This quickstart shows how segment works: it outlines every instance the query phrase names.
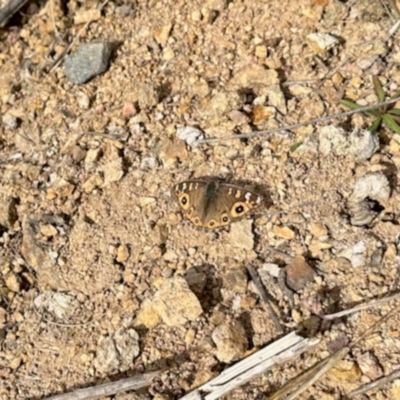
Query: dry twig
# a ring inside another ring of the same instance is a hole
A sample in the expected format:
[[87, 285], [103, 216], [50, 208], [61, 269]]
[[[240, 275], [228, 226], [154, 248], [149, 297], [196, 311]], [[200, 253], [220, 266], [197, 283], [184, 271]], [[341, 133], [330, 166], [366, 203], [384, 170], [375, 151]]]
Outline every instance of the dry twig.
[[150, 385], [152, 380], [159, 375], [160, 375], [161, 371], [156, 371], [120, 380], [113, 382], [109, 382], [96, 386], [82, 389], [78, 389], [72, 392], [48, 397], [47, 400], [86, 400], [101, 397], [110, 396], [119, 393], [133, 390], [137, 390]]
[[195, 142], [195, 144], [212, 143], [216, 143], [227, 140], [238, 139], [247, 139], [255, 137], [262, 136], [284, 131], [293, 130], [307, 125], [330, 121], [330, 120], [335, 119], [346, 117], [354, 114], [363, 112], [378, 108], [382, 106], [395, 103], [400, 100], [400, 96], [383, 102], [372, 105], [361, 107], [356, 110], [351, 110], [341, 113], [331, 115], [324, 117], [312, 119], [307, 121], [283, 127], [270, 129], [261, 131], [257, 131], [246, 134], [241, 134], [216, 138], [212, 138], [199, 140]]
[[238, 387], [243, 385], [276, 365], [279, 365], [301, 355], [302, 353], [318, 344], [320, 339], [306, 339], [292, 332], [234, 365], [224, 371], [218, 376], [180, 399], [181, 400], [215, 400], [220, 398], [225, 394]]
[[11, 156], [0, 159], [0, 164], [8, 163], [8, 162], [16, 160], [22, 158], [22, 153], [16, 153], [12, 155]]
[[268, 294], [263, 283], [260, 278], [259, 274], [251, 264], [247, 264], [246, 267], [252, 279], [258, 290], [260, 295], [267, 307], [270, 315], [274, 323], [275, 327], [279, 334], [283, 334], [283, 330], [278, 318], [278, 317], [275, 312], [270, 303], [268, 296]]
[[25, 5], [28, 1], [29, 0], [11, 0], [7, 3], [8, 4], [1, 9], [0, 10], [0, 27], [4, 27], [9, 19]]
[[387, 383], [399, 378], [400, 378], [400, 370], [396, 370], [391, 374], [369, 383], [360, 388], [357, 389], [349, 393], [347, 396], [351, 398], [361, 394], [363, 394], [372, 389], [375, 389], [383, 386]]
[[[285, 398], [285, 400], [293, 400], [298, 395], [306, 390], [327, 372], [348, 353], [351, 349], [353, 347], [379, 327], [385, 321], [398, 312], [400, 307], [393, 309], [365, 332], [358, 338], [354, 339], [348, 346], [341, 349], [332, 355], [316, 364], [314, 367], [290, 381], [271, 396], [268, 400], [276, 400], [289, 393], [296, 388], [297, 388], [290, 396]], [[353, 392], [358, 394], [375, 387], [370, 384]], [[385, 380], [382, 378], [379, 383], [381, 385], [388, 382], [390, 379]], [[380, 300], [379, 301], [375, 301], [373, 305], [381, 304], [385, 302]], [[399, 296], [390, 296], [390, 300]], [[392, 373], [391, 378], [395, 380], [395, 378]], [[355, 308], [349, 311], [354, 312]], [[364, 307], [360, 309], [365, 309], [365, 305]], [[384, 300], [388, 301], [389, 298]]]
[[400, 294], [397, 294], [392, 296], [384, 298], [378, 300], [374, 300], [364, 304], [345, 310], [332, 314], [320, 316], [322, 318], [326, 320], [331, 320], [345, 316], [353, 313], [371, 308], [388, 302], [392, 300], [400, 298]]
[[268, 400], [277, 400], [290, 393], [293, 389], [297, 388], [291, 395], [285, 398], [285, 400], [294, 400], [296, 396], [302, 393], [306, 390], [332, 368], [339, 361], [349, 352], [349, 348], [345, 347], [340, 350], [329, 357], [323, 360], [318, 363], [313, 367], [307, 371], [306, 371], [294, 379], [290, 381], [285, 385], [268, 398]]

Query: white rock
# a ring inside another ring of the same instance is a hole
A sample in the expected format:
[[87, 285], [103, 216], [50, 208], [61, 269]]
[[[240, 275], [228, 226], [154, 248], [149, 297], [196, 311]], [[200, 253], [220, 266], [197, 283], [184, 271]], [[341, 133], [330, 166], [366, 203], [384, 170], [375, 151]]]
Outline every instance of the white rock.
[[364, 130], [357, 128], [349, 135], [350, 145], [350, 154], [352, 154], [359, 160], [366, 160], [370, 158], [375, 153], [379, 150], [379, 136], [375, 135], [368, 129]]
[[366, 245], [364, 241], [358, 241], [353, 247], [353, 253], [356, 254], [361, 254], [365, 252], [366, 250]]
[[133, 367], [133, 363], [135, 358], [139, 355], [140, 351], [139, 340], [139, 335], [135, 330], [131, 328], [132, 329], [122, 330], [116, 333], [114, 338], [115, 342], [115, 346], [120, 356], [119, 359], [119, 370], [123, 371]]
[[154, 169], [158, 167], [158, 162], [156, 158], [154, 157], [145, 157], [141, 160], [141, 164], [140, 168], [143, 170], [150, 170]]
[[258, 271], [260, 274], [260, 270], [267, 273], [273, 277], [278, 278], [280, 274], [281, 270], [281, 269], [277, 264], [271, 263], [264, 263], [261, 268], [260, 267]]
[[332, 35], [318, 32], [316, 33], [312, 33], [306, 36], [307, 41], [314, 52], [318, 54], [323, 53], [338, 45], [340, 43], [338, 39]]
[[361, 254], [356, 254], [352, 256], [350, 260], [353, 267], [356, 268], [360, 267], [364, 265], [365, 265], [365, 257]]
[[353, 155], [356, 159], [361, 160], [369, 159], [379, 148], [379, 140], [377, 136], [372, 134], [369, 130], [361, 130], [357, 128], [350, 133], [348, 133], [343, 129], [333, 125], [329, 125], [322, 128], [318, 133], [319, 146], [318, 147], [319, 152], [325, 155], [332, 153], [340, 156], [343, 155]]
[[245, 219], [232, 225], [229, 234], [229, 241], [231, 245], [237, 249], [252, 250], [254, 246], [254, 235], [252, 229], [253, 222], [249, 219]]
[[177, 137], [181, 140], [185, 141], [189, 146], [192, 146], [194, 142], [195, 142], [204, 138], [204, 135], [202, 131], [194, 127], [186, 126], [187, 127], [182, 127], [177, 129]]
[[108, 336], [101, 336], [96, 347], [96, 356], [93, 362], [94, 366], [100, 373], [107, 374], [115, 371], [118, 367], [120, 362], [119, 359], [119, 354], [116, 348], [115, 342], [113, 338]]
[[385, 203], [390, 197], [391, 191], [389, 182], [386, 176], [382, 172], [379, 171], [375, 172], [370, 172], [366, 174], [357, 180], [354, 187], [354, 190], [351, 196], [351, 202], [358, 202], [362, 201], [367, 198], [369, 198], [381, 202]]
[[342, 128], [337, 127], [333, 125], [322, 127], [318, 134], [319, 142], [319, 152], [325, 155], [332, 153], [339, 155], [344, 155], [348, 154], [348, 150], [349, 146], [348, 139], [345, 132]]
[[37, 309], [42, 312], [45, 311], [53, 315], [57, 319], [64, 319], [72, 317], [75, 313], [78, 307], [78, 303], [76, 299], [72, 296], [59, 292], [46, 291], [38, 296], [34, 300], [34, 304]]

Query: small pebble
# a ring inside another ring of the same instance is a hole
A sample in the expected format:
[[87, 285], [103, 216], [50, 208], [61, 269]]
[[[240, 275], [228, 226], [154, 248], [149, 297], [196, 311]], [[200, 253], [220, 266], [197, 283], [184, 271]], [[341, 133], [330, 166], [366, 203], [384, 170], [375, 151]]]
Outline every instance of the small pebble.
[[188, 126], [184, 127], [182, 127], [177, 129], [177, 137], [181, 140], [185, 141], [188, 145], [192, 146], [195, 141], [200, 140], [204, 138], [204, 135], [202, 131], [194, 127]]
[[110, 59], [112, 52], [112, 43], [100, 42], [98, 43], [87, 43], [81, 44], [76, 52], [66, 56], [64, 64], [65, 72], [67, 79], [74, 84], [82, 84], [88, 81], [94, 77], [103, 73], [108, 69]]

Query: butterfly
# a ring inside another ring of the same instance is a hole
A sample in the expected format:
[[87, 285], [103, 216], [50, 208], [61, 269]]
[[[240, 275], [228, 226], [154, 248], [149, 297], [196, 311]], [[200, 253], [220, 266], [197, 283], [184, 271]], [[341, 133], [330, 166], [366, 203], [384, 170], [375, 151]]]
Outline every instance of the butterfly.
[[180, 208], [186, 217], [197, 227], [204, 227], [208, 229], [214, 229], [228, 225], [243, 218], [262, 204], [264, 200], [262, 196], [241, 186], [221, 182], [217, 180], [198, 180], [194, 179], [178, 183], [174, 188], [174, 193]]

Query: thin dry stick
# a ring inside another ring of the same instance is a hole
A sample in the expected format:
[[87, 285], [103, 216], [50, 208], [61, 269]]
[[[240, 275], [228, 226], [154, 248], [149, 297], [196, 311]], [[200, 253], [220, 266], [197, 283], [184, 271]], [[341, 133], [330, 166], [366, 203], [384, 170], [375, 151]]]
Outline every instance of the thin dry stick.
[[396, 274], [396, 275], [394, 280], [391, 286], [390, 291], [390, 292], [394, 292], [396, 291], [399, 284], [400, 276], [400, 259], [397, 267]]
[[137, 375], [133, 377], [119, 380], [115, 382], [111, 382], [96, 386], [83, 389], [78, 389], [72, 392], [48, 397], [47, 400], [84, 400], [93, 399], [93, 398], [110, 396], [115, 394], [132, 390], [136, 390], [145, 387], [150, 386], [152, 380], [159, 375], [160, 375], [161, 371], [156, 371], [154, 372], [146, 373], [141, 375]]
[[288, 87], [292, 85], [303, 84], [309, 83], [313, 83], [319, 80], [320, 79], [305, 79], [301, 80], [294, 80], [286, 81], [282, 83], [282, 87]]
[[392, 27], [389, 32], [389, 35], [390, 37], [395, 34], [398, 29], [400, 25], [400, 20], [398, 20]]
[[[374, 388], [380, 387], [394, 379], [396, 379], [400, 371], [395, 371], [395, 372], [387, 376], [365, 385], [351, 392], [348, 396], [350, 398], [355, 396], [366, 392]], [[358, 338], [351, 343], [349, 347], [353, 347], [375, 330], [377, 327], [382, 325], [382, 323], [389, 319], [392, 315], [398, 314], [400, 307], [396, 307], [378, 321]]]
[[349, 58], [346, 56], [344, 60], [340, 63], [331, 71], [322, 78], [320, 82], [317, 86], [315, 90], [320, 90], [320, 89], [325, 82], [332, 77], [348, 62]]
[[370, 301], [369, 303], [363, 304], [350, 309], [339, 312], [332, 314], [320, 316], [322, 318], [326, 320], [332, 320], [353, 313], [374, 307], [375, 306], [383, 304], [388, 302], [392, 300], [400, 298], [400, 294], [397, 294], [392, 296], [384, 298], [377, 300]]
[[[295, 388], [300, 387], [288, 397], [284, 400], [294, 399], [298, 395], [307, 389], [320, 378], [349, 352], [352, 347], [353, 347], [370, 334], [381, 324], [399, 311], [400, 307], [393, 309], [365, 332], [358, 338], [352, 341], [349, 346], [345, 347], [326, 359], [322, 360], [309, 370], [300, 375], [285, 385], [271, 396], [267, 400], [276, 400], [289, 393]], [[307, 382], [303, 383], [306, 379], [310, 379]]]
[[0, 160], [0, 164], [7, 163], [14, 160], [22, 158], [22, 153], [16, 153], [8, 157], [1, 159]]
[[[304, 372], [286, 384], [273, 394], [272, 396], [268, 397], [268, 400], [276, 400], [283, 397], [290, 393], [293, 389], [298, 388], [294, 393], [289, 397], [293, 399], [295, 394], [296, 396], [307, 389], [313, 384], [335, 365], [336, 362], [340, 360], [349, 352], [349, 348], [346, 347], [341, 349], [337, 352], [327, 358], [320, 361], [314, 366], [308, 370]], [[289, 400], [288, 396], [285, 400]]]
[[372, 389], [375, 389], [383, 386], [387, 383], [395, 379], [396, 379], [400, 378], [400, 370], [396, 370], [391, 374], [381, 378], [377, 380], [367, 384], [362, 387], [355, 390], [349, 393], [347, 396], [351, 398], [361, 394], [363, 394]]
[[227, 140], [238, 139], [246, 139], [255, 137], [260, 136], [264, 136], [270, 134], [289, 130], [293, 130], [303, 126], [329, 121], [333, 119], [341, 118], [349, 116], [358, 113], [368, 111], [374, 109], [400, 101], [400, 97], [396, 97], [396, 98], [372, 105], [361, 107], [356, 110], [352, 110], [345, 112], [331, 115], [325, 117], [312, 119], [307, 121], [279, 128], [275, 128], [261, 131], [257, 131], [246, 134], [241, 134], [216, 138], [204, 139], [196, 141], [195, 144], [212, 143], [216, 143]]
[[273, 366], [280, 365], [290, 360], [295, 360], [307, 350], [317, 345], [321, 341], [318, 339], [304, 339], [295, 332], [291, 332], [260, 350], [247, 357], [223, 371], [215, 378], [199, 387], [181, 398], [181, 400], [197, 400], [201, 399], [212, 400], [220, 399], [224, 395], [252, 380], [257, 376], [270, 370]]
[[54, 13], [54, 0], [50, 0], [50, 15], [53, 26], [53, 29], [57, 36], [59, 36], [59, 33], [55, 22]]
[[[398, 8], [395, 0], [389, 0], [389, 2], [393, 15], [396, 19], [400, 19], [400, 12]], [[390, 12], [389, 15], [391, 15]], [[383, 4], [384, 6], [384, 3]]]
[[252, 264], [248, 263], [246, 267], [252, 279], [258, 290], [260, 295], [267, 307], [270, 315], [274, 323], [275, 327], [279, 334], [283, 334], [283, 330], [278, 318], [273, 308], [272, 307], [268, 298], [268, 295], [264, 286], [263, 282], [262, 282], [258, 273], [255, 269]]
[[[49, 73], [53, 72], [59, 65], [65, 56], [71, 49], [76, 42], [92, 21], [89, 21], [85, 23], [85, 24], [78, 33], [77, 35], [70, 44], [60, 55], [54, 62], [52, 66], [50, 68]], [[99, 7], [101, 11], [109, 1], [110, 0], [105, 0]]]
[[52, 53], [53, 53], [55, 48], [58, 44], [66, 39], [68, 35], [68, 32], [64, 32], [64, 33], [61, 37], [57, 36], [52, 42], [49, 47], [47, 52], [43, 59], [45, 60], [39, 64], [38, 69], [39, 71], [43, 71], [50, 63], [49, 58]]
[[396, 307], [391, 310], [383, 317], [370, 327], [361, 335], [357, 339], [353, 339], [352, 343], [349, 344], [349, 347], [353, 347], [359, 343], [362, 340], [372, 333], [376, 328], [380, 326], [392, 316], [397, 313], [400, 309], [400, 307]]
[[35, 306], [34, 305], [34, 309], [36, 313], [44, 322], [57, 326], [69, 328], [73, 328], [85, 326], [89, 325], [92, 323], [100, 321], [106, 314], [107, 313], [103, 313], [102, 315], [95, 319], [94, 318], [86, 322], [82, 323], [68, 324], [64, 323], [60, 323], [47, 319], [44, 315], [39, 312]]
[[11, 0], [1, 9], [0, 10], [0, 27], [4, 27], [9, 18], [10, 18], [22, 7], [29, 1], [27, 0]]

